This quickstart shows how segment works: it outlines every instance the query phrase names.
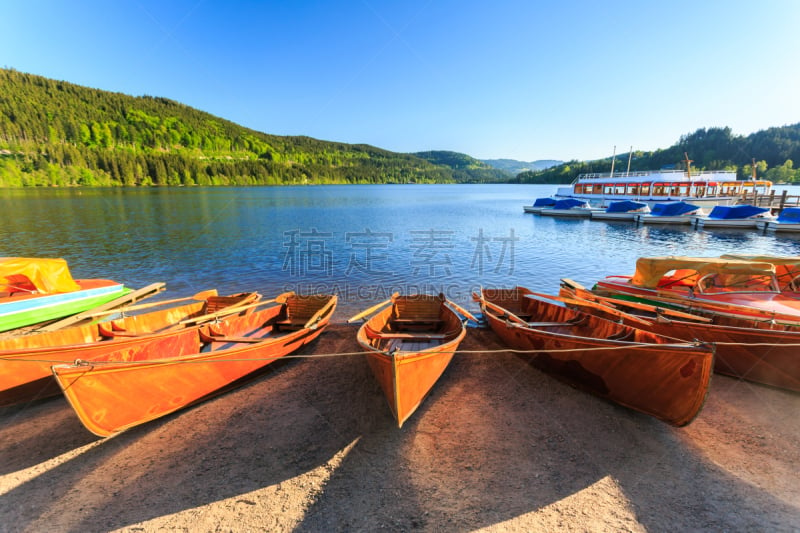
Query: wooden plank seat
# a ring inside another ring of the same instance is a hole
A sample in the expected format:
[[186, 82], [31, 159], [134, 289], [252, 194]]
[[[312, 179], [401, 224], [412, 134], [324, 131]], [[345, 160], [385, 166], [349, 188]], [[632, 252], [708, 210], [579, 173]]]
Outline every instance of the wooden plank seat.
[[280, 330], [285, 331], [295, 331], [303, 328], [307, 322], [308, 318], [304, 318], [290, 318], [275, 322], [276, 327]]
[[418, 339], [413, 339], [391, 338], [386, 346], [386, 351], [389, 352], [397, 351], [408, 352], [420, 352], [442, 343], [442, 339], [429, 339], [425, 340], [417, 338]]
[[379, 332], [379, 337], [383, 339], [394, 339], [409, 340], [413, 339], [418, 340], [444, 340], [448, 334], [442, 333], [407, 332]]
[[397, 330], [438, 330], [444, 322], [438, 318], [422, 319], [404, 319], [399, 318], [390, 320], [390, 324]]
[[245, 336], [228, 336], [214, 331], [206, 332], [202, 330], [199, 330], [200, 339], [204, 343], [210, 343], [214, 342], [219, 343], [258, 343], [266, 340], [267, 335], [255, 336], [251, 337]]

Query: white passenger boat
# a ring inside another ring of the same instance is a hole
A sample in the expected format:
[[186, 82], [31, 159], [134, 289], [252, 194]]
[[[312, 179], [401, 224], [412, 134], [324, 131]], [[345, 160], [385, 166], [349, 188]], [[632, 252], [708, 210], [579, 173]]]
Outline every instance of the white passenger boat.
[[771, 181], [759, 180], [737, 180], [735, 172], [729, 171], [708, 171], [688, 173], [682, 170], [660, 170], [639, 172], [580, 174], [570, 186], [557, 188], [555, 199], [572, 198], [589, 202], [592, 206], [605, 207], [614, 201], [631, 200], [646, 203], [652, 207], [656, 203], [662, 203], [670, 201], [685, 201], [704, 207], [712, 207], [716, 205], [733, 205], [743, 198], [752, 198], [754, 194], [760, 196], [769, 194], [772, 186]]
[[760, 222], [765, 223], [774, 218], [769, 208], [765, 208], [748, 205], [738, 205], [734, 206], [715, 206], [707, 216], [701, 216], [695, 217], [695, 223], [698, 228], [757, 228]]
[[636, 221], [645, 224], [691, 225], [694, 221], [694, 217], [705, 213], [700, 206], [680, 201], [681, 202], [658, 203], [653, 206], [650, 213], [637, 215]]

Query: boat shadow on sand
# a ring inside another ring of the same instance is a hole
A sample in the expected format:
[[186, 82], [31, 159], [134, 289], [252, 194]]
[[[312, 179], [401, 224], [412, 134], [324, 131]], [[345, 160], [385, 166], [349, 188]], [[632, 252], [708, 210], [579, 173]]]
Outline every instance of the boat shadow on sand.
[[[153, 528], [328, 530], [333, 523], [339, 530], [414, 529], [459, 531], [499, 525], [510, 528], [555, 527], [574, 514], [615, 529], [640, 524], [647, 530], [682, 529], [762, 529], [767, 523], [778, 529], [797, 525], [797, 492], [792, 475], [786, 482], [788, 497], [760, 488], [759, 455], [771, 448], [795, 451], [800, 424], [788, 415], [800, 409], [800, 396], [715, 376], [707, 406], [693, 424], [681, 430], [573, 389], [532, 368], [522, 356], [506, 353], [462, 354], [456, 356], [423, 405], [399, 430], [363, 355], [288, 361], [268, 367], [266, 374], [227, 394], [105, 440], [84, 431], [62, 399], [14, 413], [0, 413], [3, 466], [0, 481], [0, 506], [6, 523], [18, 530], [50, 530], [91, 531], [130, 527], [158, 519]], [[301, 353], [359, 352], [353, 327], [335, 326]], [[493, 351], [503, 347], [489, 330], [471, 330], [460, 349]], [[83, 446], [87, 449], [48, 468], [48, 461]], [[780, 418], [772, 408], [758, 410], [774, 401], [789, 407]], [[729, 447], [735, 459], [714, 456], [721, 447]], [[614, 512], [594, 509], [613, 499]], [[14, 476], [24, 471], [30, 478], [15, 484]], [[737, 466], [748, 455], [752, 471]], [[745, 431], [755, 436], [737, 441]]]

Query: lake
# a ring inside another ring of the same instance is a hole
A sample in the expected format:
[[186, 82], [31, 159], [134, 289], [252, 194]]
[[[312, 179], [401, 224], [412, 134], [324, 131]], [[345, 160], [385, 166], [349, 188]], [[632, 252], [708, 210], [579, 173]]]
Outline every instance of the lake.
[[107, 277], [137, 288], [159, 280], [168, 284], [164, 299], [185, 296], [215, 286], [221, 294], [258, 289], [266, 298], [286, 290], [336, 292], [340, 297], [341, 317], [387, 298], [393, 292], [442, 292], [460, 304], [469, 304], [471, 291], [484, 287], [523, 285], [537, 291], [557, 293], [560, 278], [568, 277], [589, 286], [604, 275], [632, 273], [637, 257], [663, 255], [716, 256], [724, 253], [800, 255], [800, 237], [764, 234], [754, 230], [708, 230], [639, 226], [632, 223], [561, 219], [523, 213], [522, 205], [555, 192], [556, 186], [530, 185], [356, 185], [334, 186], [214, 188], [73, 189], [3, 190], [0, 194], [2, 218], [0, 256], [65, 257], [75, 278]]

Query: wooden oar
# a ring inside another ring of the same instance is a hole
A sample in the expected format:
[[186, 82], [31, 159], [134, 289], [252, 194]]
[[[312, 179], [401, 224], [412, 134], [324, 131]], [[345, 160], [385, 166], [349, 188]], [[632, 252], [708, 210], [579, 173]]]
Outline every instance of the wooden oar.
[[205, 322], [229, 315], [238, 313], [245, 310], [272, 303], [285, 303], [286, 298], [296, 294], [292, 291], [278, 295], [279, 296], [273, 299], [260, 301], [241, 306], [231, 306], [216, 312], [191, 318], [185, 319], [178, 323], [175, 327], [182, 326], [189, 324], [195, 324], [201, 322]]
[[601, 311], [637, 324], [643, 327], [648, 327], [653, 325], [652, 321], [647, 320], [643, 318], [620, 310], [610, 305], [603, 303], [585, 299], [576, 299], [530, 292], [529, 294], [539, 297], [543, 297], [562, 302], [568, 305], [573, 305], [593, 309], [597, 309]]
[[192, 296], [154, 302], [150, 303], [125, 307], [94, 313], [90, 315], [86, 315], [85, 318], [93, 318], [118, 313], [124, 313], [157, 307], [190, 300], [196, 300], [198, 301], [205, 300], [213, 296], [217, 296], [217, 289], [209, 289], [211, 290], [202, 291], [197, 293]]
[[610, 297], [601, 296], [593, 293], [578, 283], [566, 278], [562, 278], [562, 292], [570, 291], [574, 297], [586, 300], [595, 300], [622, 306], [656, 313], [664, 315], [707, 323], [712, 322], [712, 319], [689, 313], [653, 305]]
[[487, 301], [481, 296], [474, 294], [472, 296], [484, 306], [505, 317], [509, 318], [513, 321], [526, 326], [528, 325], [528, 322], [502, 307]]
[[599, 301], [613, 303], [625, 307], [647, 311], [670, 316], [677, 318], [681, 318], [694, 321], [709, 323], [713, 321], [712, 319], [693, 314], [658, 306], [633, 301], [618, 299], [611, 297], [595, 296]]
[[70, 316], [35, 329], [35, 332], [44, 332], [55, 331], [78, 323], [91, 318], [97, 313], [104, 312], [110, 314], [118, 312], [120, 307], [129, 304], [131, 304], [152, 296], [164, 290], [165, 286], [164, 282], [157, 282], [131, 292], [120, 297], [78, 314]]
[[381, 309], [392, 302], [396, 298], [400, 295], [398, 291], [391, 296], [391, 298], [377, 304], [355, 315], [346, 321], [347, 323], [351, 323], [361, 319]]
[[468, 319], [474, 322], [479, 322], [477, 318], [472, 314], [468, 311], [451, 300], [447, 300], [447, 304], [454, 308], [455, 311], [461, 314]]
[[327, 303], [320, 309], [304, 324], [303, 329], [316, 329], [317, 323], [322, 317], [332, 306], [336, 304], [336, 297], [331, 297]]

